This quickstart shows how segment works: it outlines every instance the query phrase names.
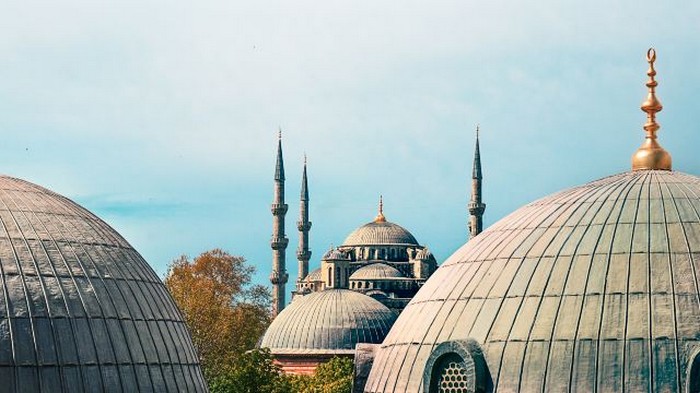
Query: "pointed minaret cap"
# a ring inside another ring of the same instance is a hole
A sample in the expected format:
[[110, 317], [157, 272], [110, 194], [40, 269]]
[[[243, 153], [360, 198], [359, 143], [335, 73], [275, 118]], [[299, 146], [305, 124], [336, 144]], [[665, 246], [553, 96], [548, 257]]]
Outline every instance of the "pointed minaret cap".
[[386, 219], [383, 213], [383, 199], [382, 195], [380, 195], [379, 204], [379, 208], [378, 213], [374, 220], [375, 223], [381, 223], [386, 222]]
[[474, 156], [473, 168], [472, 179], [482, 179], [482, 173], [480, 156], [479, 139], [479, 125], [477, 125], [476, 130], [476, 140]]
[[632, 170], [672, 170], [672, 162], [671, 155], [661, 147], [657, 140], [656, 132], [659, 130], [660, 126], [656, 121], [656, 114], [662, 110], [663, 106], [656, 96], [655, 89], [659, 83], [655, 80], [656, 72], [654, 68], [654, 63], [656, 59], [656, 53], [654, 48], [650, 48], [647, 52], [647, 60], [649, 64], [649, 68], [647, 72], [649, 79], [646, 84], [649, 90], [647, 98], [641, 105], [641, 110], [647, 113], [647, 121], [643, 127], [646, 132], [645, 140], [640, 148], [636, 151], [632, 157]]
[[282, 132], [281, 127], [278, 132], [278, 146], [276, 166], [275, 173], [275, 180], [280, 180], [285, 181], [284, 168], [282, 150]]

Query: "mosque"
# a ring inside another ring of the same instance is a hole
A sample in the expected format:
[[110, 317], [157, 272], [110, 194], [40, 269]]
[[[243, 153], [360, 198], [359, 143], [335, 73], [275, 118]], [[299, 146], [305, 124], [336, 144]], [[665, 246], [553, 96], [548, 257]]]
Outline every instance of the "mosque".
[[[387, 220], [384, 214], [383, 201], [380, 196], [378, 213], [374, 219], [351, 232], [340, 246], [332, 248], [323, 255], [318, 268], [309, 272], [310, 251], [308, 240], [312, 224], [309, 220], [309, 193], [306, 161], [303, 168], [298, 222], [299, 246], [296, 254], [298, 261], [298, 274], [290, 305], [285, 308], [286, 285], [288, 278], [285, 253], [288, 242], [285, 232], [285, 216], [289, 206], [285, 202], [285, 180], [281, 136], [278, 142], [275, 175], [274, 200], [271, 209], [273, 216], [273, 233], [271, 243], [273, 254], [272, 272], [270, 278], [273, 288], [273, 314], [275, 318], [261, 340], [260, 346], [269, 349], [284, 372], [299, 374], [313, 373], [317, 365], [335, 356], [354, 357], [357, 343], [381, 343], [399, 314], [437, 268], [437, 261], [428, 248], [420, 244], [408, 230]], [[468, 205], [470, 233], [474, 236], [480, 232], [485, 205], [481, 200], [482, 171], [477, 130], [472, 183], [472, 199]]]
[[67, 198], [32, 183], [7, 176], [0, 176], [0, 342], [0, 379], [2, 392], [136, 392], [141, 391], [206, 392], [207, 388], [191, 338], [179, 310], [159, 277], [136, 250], [105, 222]]
[[[317, 283], [322, 281], [321, 287], [297, 286], [297, 293], [312, 292], [291, 303], [270, 326], [272, 331], [288, 311], [296, 317], [285, 325], [297, 353], [314, 350], [330, 340], [341, 338], [354, 349], [355, 377], [353, 392], [471, 393], [476, 392], [700, 392], [700, 177], [672, 170], [672, 157], [657, 141], [657, 115], [663, 107], [656, 95], [656, 51], [647, 51], [648, 96], [640, 106], [646, 117], [644, 142], [632, 157], [631, 171], [615, 174], [554, 194], [525, 205], [481, 232], [479, 217], [471, 217], [472, 238], [428, 276], [394, 322], [379, 301], [362, 307], [366, 325], [381, 327], [379, 334], [359, 337], [355, 330], [362, 322], [343, 324], [354, 309], [355, 300], [329, 302], [320, 298], [354, 294], [367, 288], [340, 287], [352, 282], [325, 275], [323, 261]], [[345, 270], [371, 246], [349, 244], [326, 255], [334, 262], [342, 256]], [[479, 193], [469, 205], [471, 212], [483, 212]], [[274, 265], [273, 278], [285, 277], [282, 263]], [[370, 257], [390, 266], [391, 259], [369, 252]], [[310, 310], [315, 302], [337, 311]], [[340, 271], [341, 277], [352, 277], [353, 271]], [[300, 340], [313, 335], [317, 340]]]

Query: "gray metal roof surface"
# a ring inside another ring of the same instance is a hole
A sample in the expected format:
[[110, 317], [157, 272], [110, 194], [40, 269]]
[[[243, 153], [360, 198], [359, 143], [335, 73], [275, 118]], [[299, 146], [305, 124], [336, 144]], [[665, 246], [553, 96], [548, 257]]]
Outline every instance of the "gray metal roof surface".
[[522, 207], [461, 247], [436, 271], [401, 314], [379, 350], [365, 389], [372, 392], [420, 392], [425, 365], [433, 349], [442, 342], [472, 338], [481, 344], [496, 391], [629, 391], [680, 391], [684, 389], [687, 367], [691, 354], [700, 347], [700, 311], [698, 271], [700, 262], [700, 178], [678, 172], [658, 171], [639, 171], [619, 174], [560, 192]]
[[260, 347], [269, 348], [273, 354], [304, 353], [330, 353], [337, 349], [339, 354], [347, 350], [354, 350], [356, 343], [381, 343], [396, 318], [396, 314], [378, 301], [360, 293], [345, 289], [328, 289], [323, 291], [312, 293], [290, 303], [273, 321], [261, 340]]
[[3, 392], [112, 391], [121, 392], [148, 391], [207, 391], [189, 334], [179, 312], [160, 279], [140, 255], [115, 231], [97, 217], [68, 199], [29, 182], [0, 175], [0, 274], [2, 281], [0, 299], [0, 380]]
[[370, 222], [358, 228], [349, 235], [345, 240], [342, 246], [388, 245], [418, 245], [417, 241], [411, 233], [402, 227], [396, 224], [385, 221], [383, 222]]

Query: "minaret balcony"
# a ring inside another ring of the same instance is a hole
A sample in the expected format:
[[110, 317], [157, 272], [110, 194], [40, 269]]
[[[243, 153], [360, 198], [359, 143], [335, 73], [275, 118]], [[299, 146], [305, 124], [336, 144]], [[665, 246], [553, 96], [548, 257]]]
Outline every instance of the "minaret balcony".
[[296, 254], [298, 260], [307, 261], [309, 261], [312, 254], [313, 253], [309, 250], [298, 250]]
[[271, 210], [272, 214], [276, 216], [279, 215], [285, 215], [288, 210], [288, 205], [286, 204], [279, 204], [273, 203], [271, 206]]
[[469, 202], [467, 206], [470, 214], [473, 215], [481, 215], [484, 213], [486, 206], [484, 203], [470, 202]]
[[270, 275], [270, 280], [273, 285], [282, 284], [286, 284], [288, 281], [288, 274], [285, 272], [272, 271]]
[[299, 231], [309, 231], [312, 226], [312, 223], [309, 221], [303, 222], [305, 221], [297, 221], [297, 227]]
[[271, 244], [271, 248], [274, 250], [286, 249], [289, 242], [289, 239], [285, 237], [276, 237], [272, 236], [270, 244]]

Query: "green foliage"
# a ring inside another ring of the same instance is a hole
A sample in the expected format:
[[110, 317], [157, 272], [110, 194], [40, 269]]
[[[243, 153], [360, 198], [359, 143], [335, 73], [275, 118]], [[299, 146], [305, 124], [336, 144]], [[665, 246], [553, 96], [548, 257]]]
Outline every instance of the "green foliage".
[[288, 376], [291, 392], [298, 393], [351, 393], [353, 374], [353, 364], [351, 358], [342, 358], [334, 357], [329, 361], [318, 366], [314, 375], [310, 376]]
[[247, 352], [238, 358], [228, 371], [208, 379], [211, 393], [351, 393], [353, 367], [352, 360], [348, 358], [334, 358], [318, 367], [314, 375], [284, 375], [278, 366], [274, 364], [272, 356], [267, 349], [257, 349]]
[[272, 357], [267, 349], [256, 349], [239, 356], [228, 372], [221, 373], [217, 376], [210, 379], [209, 386], [211, 393], [292, 393], [288, 379], [272, 361]]

